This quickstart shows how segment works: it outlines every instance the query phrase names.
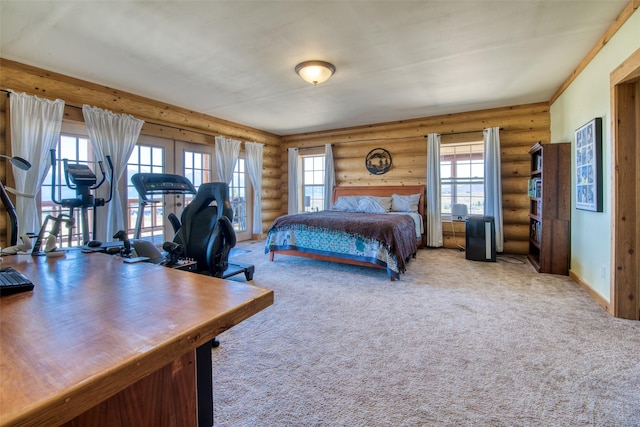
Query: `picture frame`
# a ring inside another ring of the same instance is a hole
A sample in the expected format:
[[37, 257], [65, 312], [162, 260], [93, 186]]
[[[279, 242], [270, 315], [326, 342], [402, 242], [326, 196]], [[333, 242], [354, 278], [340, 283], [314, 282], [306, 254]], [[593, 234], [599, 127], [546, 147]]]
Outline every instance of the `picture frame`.
[[603, 191], [602, 187], [603, 183], [602, 158], [602, 118], [595, 118], [590, 121], [575, 131], [575, 172], [576, 182], [575, 186], [576, 194], [576, 209], [588, 211], [599, 212], [603, 212]]

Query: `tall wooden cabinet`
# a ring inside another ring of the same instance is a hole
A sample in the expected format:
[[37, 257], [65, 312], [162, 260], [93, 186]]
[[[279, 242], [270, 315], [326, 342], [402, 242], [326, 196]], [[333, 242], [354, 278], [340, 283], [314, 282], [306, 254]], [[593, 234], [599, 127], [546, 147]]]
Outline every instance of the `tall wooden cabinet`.
[[529, 151], [531, 161], [529, 187], [530, 210], [529, 215], [529, 230], [530, 234], [528, 259], [538, 272], [555, 274], [568, 275], [569, 270], [571, 191], [570, 193], [571, 153], [570, 143], [546, 144], [536, 143]]

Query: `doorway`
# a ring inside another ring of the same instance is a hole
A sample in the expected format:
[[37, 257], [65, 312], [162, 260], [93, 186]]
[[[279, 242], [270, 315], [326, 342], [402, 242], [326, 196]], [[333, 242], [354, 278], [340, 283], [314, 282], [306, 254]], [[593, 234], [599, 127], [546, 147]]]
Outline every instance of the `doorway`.
[[612, 256], [611, 305], [610, 310], [615, 317], [640, 320], [640, 223], [639, 219], [640, 209], [640, 48], [611, 73], [612, 131], [613, 158], [614, 162], [612, 182], [613, 198], [612, 225], [613, 229]]

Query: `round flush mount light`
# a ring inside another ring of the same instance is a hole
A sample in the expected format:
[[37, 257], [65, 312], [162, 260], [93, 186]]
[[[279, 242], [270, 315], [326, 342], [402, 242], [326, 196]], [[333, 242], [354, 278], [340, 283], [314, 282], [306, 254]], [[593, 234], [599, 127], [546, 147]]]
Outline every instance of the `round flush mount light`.
[[315, 86], [326, 81], [335, 73], [336, 69], [334, 65], [324, 61], [314, 60], [310, 61], [306, 61], [299, 64], [295, 67], [295, 71], [302, 79]]

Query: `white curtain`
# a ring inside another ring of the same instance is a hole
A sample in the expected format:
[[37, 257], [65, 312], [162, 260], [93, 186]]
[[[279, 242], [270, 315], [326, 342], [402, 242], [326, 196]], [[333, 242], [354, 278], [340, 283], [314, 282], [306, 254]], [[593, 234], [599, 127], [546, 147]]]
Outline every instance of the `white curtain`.
[[298, 213], [299, 208], [298, 193], [298, 148], [289, 148], [288, 151], [288, 213], [291, 214]]
[[[107, 212], [106, 223], [103, 216], [96, 213], [97, 227], [95, 239], [106, 241], [113, 241], [113, 235], [121, 229], [125, 229], [124, 214], [125, 208], [122, 204], [121, 196], [117, 186], [125, 174], [128, 160], [137, 142], [144, 121], [137, 119], [130, 115], [116, 113], [87, 105], [83, 105], [82, 109], [85, 122], [94, 151], [94, 155], [97, 161], [102, 161], [107, 174], [108, 184], [113, 180], [113, 192], [111, 201], [107, 206]], [[114, 168], [113, 177], [110, 176], [106, 158], [107, 154], [111, 159]]]
[[50, 150], [54, 148], [60, 137], [60, 132], [65, 102], [59, 99], [53, 101], [24, 94], [10, 93], [10, 103], [11, 145], [12, 155], [21, 157], [30, 162], [32, 166], [27, 172], [14, 167], [13, 172], [16, 185], [16, 212], [18, 221], [19, 233], [38, 232], [41, 226], [35, 198], [45, 178], [50, 166]]
[[335, 172], [333, 159], [332, 146], [331, 144], [326, 144], [325, 146], [324, 179], [324, 209], [327, 210], [331, 209], [332, 205], [332, 197], [333, 189], [335, 185]]
[[262, 235], [263, 231], [261, 209], [261, 190], [262, 176], [263, 154], [263, 144], [253, 142], [245, 142], [245, 147], [247, 163], [247, 171], [252, 184], [254, 192], [253, 211], [253, 223], [252, 232], [253, 234]]
[[439, 247], [443, 246], [443, 235], [441, 217], [441, 194], [440, 171], [440, 135], [434, 133], [428, 134], [427, 155], [427, 225], [426, 229], [427, 235], [427, 246], [434, 247]]
[[502, 192], [501, 181], [501, 165], [500, 148], [499, 127], [484, 129], [484, 148], [485, 180], [484, 184], [485, 196], [485, 206], [484, 210], [485, 216], [490, 216], [494, 217], [495, 227], [495, 238], [496, 252], [503, 252], [504, 239], [503, 234]]
[[217, 167], [218, 179], [220, 182], [231, 183], [239, 154], [241, 141], [227, 138], [223, 136], [215, 136], [215, 151]]

